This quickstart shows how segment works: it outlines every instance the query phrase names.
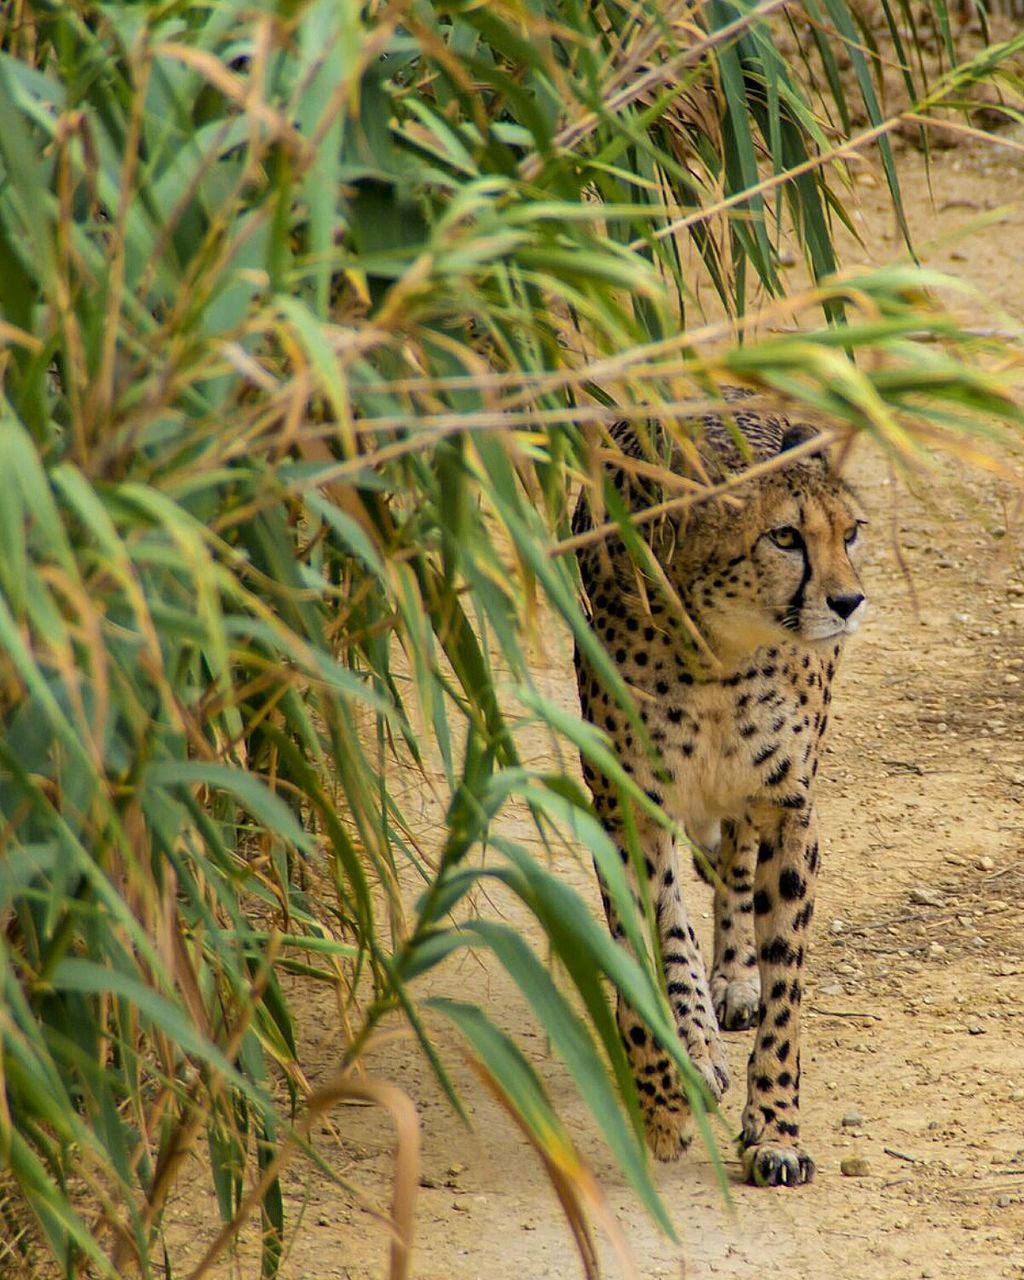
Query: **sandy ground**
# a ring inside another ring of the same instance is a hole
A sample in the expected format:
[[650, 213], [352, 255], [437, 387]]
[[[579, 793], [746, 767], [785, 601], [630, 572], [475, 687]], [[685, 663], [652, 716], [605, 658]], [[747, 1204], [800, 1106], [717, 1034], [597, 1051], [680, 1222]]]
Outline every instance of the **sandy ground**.
[[[680, 1234], [678, 1246], [660, 1236], [620, 1177], [530, 1014], [497, 967], [472, 957], [444, 970], [434, 989], [482, 1001], [523, 1046], [563, 1110], [581, 1150], [602, 1180], [644, 1277], [787, 1276], [795, 1280], [1023, 1277], [1024, 1269], [1024, 867], [1019, 856], [1024, 828], [1024, 745], [1018, 724], [1024, 680], [1024, 556], [1011, 486], [951, 464], [909, 491], [865, 445], [851, 470], [873, 519], [871, 553], [865, 576], [874, 616], [847, 652], [821, 794], [825, 852], [808, 978], [802, 1097], [804, 1140], [818, 1161], [818, 1179], [800, 1190], [756, 1190], [740, 1184], [737, 1162], [729, 1160], [732, 1208], [723, 1200], [706, 1153], [695, 1149], [678, 1164], [655, 1168], [655, 1179]], [[582, 1274], [567, 1228], [535, 1156], [452, 1049], [449, 1059], [466, 1098], [473, 1129], [456, 1120], [410, 1041], [394, 1040], [376, 1057], [373, 1072], [407, 1089], [422, 1116], [424, 1152], [413, 1273], [419, 1280], [526, 1280]], [[908, 210], [924, 259], [976, 285], [980, 298], [960, 303], [981, 324], [1021, 325], [1020, 254], [1024, 236], [1024, 163], [1018, 154], [974, 144], [937, 155], [930, 186], [917, 153], [905, 156]], [[386, 1275], [388, 1231], [364, 1203], [312, 1175], [288, 1189], [289, 1220], [300, 1219], [283, 1272], [288, 1280], [375, 1280]], [[392, 1164], [390, 1127], [371, 1109], [346, 1108], [322, 1137], [323, 1156], [377, 1205], [386, 1205]], [[869, 171], [859, 185], [866, 245], [847, 259], [884, 262], [899, 251], [880, 186]], [[304, 1065], [314, 1079], [337, 1063], [336, 1015], [328, 1000], [312, 1000], [302, 1029]], [[728, 1036], [734, 1086], [723, 1103], [722, 1146], [738, 1127], [749, 1033]], [[567, 654], [553, 649], [540, 675], [551, 694], [575, 705]], [[177, 1265], [196, 1260], [195, 1219], [184, 1205], [171, 1209], [170, 1236], [184, 1246]], [[588, 868], [567, 857], [559, 869], [600, 909]], [[844, 1177], [839, 1162], [853, 1155], [867, 1160], [867, 1176]], [[236, 1257], [217, 1274], [254, 1276], [252, 1263]], [[966, 239], [942, 241], [980, 218], [990, 224]], [[622, 1268], [602, 1241], [605, 1274], [619, 1276]], [[695, 884], [691, 897], [708, 929], [707, 902]], [[494, 907], [529, 928], [509, 903]], [[995, 321], [981, 302], [1006, 310]]]

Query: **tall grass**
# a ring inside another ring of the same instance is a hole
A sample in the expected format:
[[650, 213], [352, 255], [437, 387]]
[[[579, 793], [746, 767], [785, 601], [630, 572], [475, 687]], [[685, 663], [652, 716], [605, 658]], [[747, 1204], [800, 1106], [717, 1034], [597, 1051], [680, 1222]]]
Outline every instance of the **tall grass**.
[[[844, 153], [871, 144], [899, 210], [898, 175], [868, 53], [839, 0], [787, 9], [825, 34], [814, 56], [831, 101], [810, 98], [777, 53], [768, 19], [781, 3], [432, 3], [53, 3], [15, 0], [0, 14], [0, 466], [7, 480], [0, 512], [0, 984], [1, 1269], [55, 1266], [65, 1276], [183, 1274], [161, 1235], [162, 1212], [192, 1152], [204, 1146], [224, 1225], [196, 1277], [250, 1213], [262, 1220], [262, 1274], [277, 1272], [286, 1235], [281, 1170], [308, 1147], [312, 1121], [345, 1100], [371, 1101], [391, 1114], [399, 1136], [391, 1274], [406, 1275], [414, 1214], [416, 1121], [406, 1095], [362, 1068], [382, 1022], [398, 1014], [415, 1035], [457, 1112], [462, 1107], [437, 1044], [437, 1027], [452, 1024], [545, 1163], [592, 1270], [591, 1215], [615, 1227], [538, 1076], [506, 1030], [474, 1003], [423, 999], [421, 978], [463, 947], [489, 950], [528, 1000], [626, 1175], [666, 1231], [672, 1227], [647, 1175], [638, 1111], [603, 984], [610, 981], [673, 1046], [669, 1009], [617, 861], [572, 776], [532, 768], [519, 749], [524, 726], [537, 725], [590, 757], [645, 809], [598, 734], [547, 701], [530, 676], [529, 635], [538, 600], [619, 687], [578, 606], [567, 511], [610, 422], [626, 412], [681, 417], [728, 377], [816, 407], [840, 427], [869, 429], [903, 455], [1015, 414], [1001, 352], [979, 365], [969, 338], [926, 302], [930, 278], [903, 266], [854, 280], [837, 277], [832, 225], [843, 218]], [[595, 856], [631, 929], [632, 955], [613, 945], [576, 893], [496, 822], [511, 803], [525, 804], [545, 842]], [[295, 981], [338, 990], [338, 1074], [310, 1093], [296, 1049]], [[803, 246], [813, 286], [778, 305], [809, 332], [737, 344], [750, 307], [783, 295], [778, 253], [784, 235]], [[405, 772], [429, 765], [442, 780], [445, 825], [426, 846], [395, 798]], [[536, 919], [560, 978], [512, 928], [466, 909], [481, 884], [514, 895]], [[1021, 50], [1022, 36], [930, 89], [905, 70], [920, 113]], [[871, 122], [859, 140], [842, 133], [851, 92]], [[680, 1047], [676, 1060], [699, 1114], [703, 1096]], [[837, 40], [852, 59], [852, 80], [835, 74]], [[719, 319], [700, 311], [710, 287]]]

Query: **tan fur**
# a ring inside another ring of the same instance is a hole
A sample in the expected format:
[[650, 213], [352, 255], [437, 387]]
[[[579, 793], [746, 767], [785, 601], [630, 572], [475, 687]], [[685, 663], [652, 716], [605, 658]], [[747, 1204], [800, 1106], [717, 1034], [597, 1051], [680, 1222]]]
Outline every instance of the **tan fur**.
[[[616, 538], [580, 552], [580, 567], [595, 630], [632, 690], [648, 742], [600, 683], [584, 656], [576, 655], [583, 715], [608, 733], [626, 769], [703, 850], [715, 873], [715, 945], [710, 976], [706, 975], [682, 895], [676, 846], [655, 823], [641, 816], [638, 826], [661, 937], [666, 982], [680, 1037], [716, 1099], [729, 1084], [719, 1031], [757, 1026], [740, 1141], [749, 1175], [757, 1183], [792, 1184], [811, 1180], [814, 1164], [799, 1146], [800, 983], [819, 852], [813, 793], [835, 671], [843, 643], [864, 615], [864, 600], [856, 568], [861, 518], [853, 496], [819, 455], [791, 462], [735, 490], [731, 500], [706, 500], [678, 519], [660, 521], [646, 537], [673, 591], [638, 580], [636, 566]], [[673, 1159], [690, 1140], [688, 1109], [667, 1056], [629, 1007], [620, 1001], [619, 1024], [636, 1077], [651, 1146], [660, 1159]], [[738, 410], [734, 415], [757, 460], [771, 458], [808, 434], [773, 416]], [[618, 795], [608, 780], [584, 763], [596, 810], [630, 868]], [[729, 475], [744, 461], [720, 419], [706, 419], [703, 453], [714, 475]], [[637, 510], [659, 498], [651, 486], [619, 473], [613, 477], [628, 505]], [[625, 425], [615, 430], [626, 454], [644, 451], [638, 435]], [[610, 929], [621, 942], [623, 931], [605, 895]], [[581, 499], [575, 527], [589, 528], [589, 508]], [[693, 625], [706, 644], [693, 643]]]

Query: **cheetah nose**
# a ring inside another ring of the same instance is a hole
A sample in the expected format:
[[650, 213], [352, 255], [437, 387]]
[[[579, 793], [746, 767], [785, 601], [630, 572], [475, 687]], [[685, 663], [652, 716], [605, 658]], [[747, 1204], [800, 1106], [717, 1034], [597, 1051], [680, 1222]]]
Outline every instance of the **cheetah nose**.
[[849, 619], [866, 597], [861, 593], [851, 593], [827, 597], [827, 602], [830, 608], [840, 617], [845, 620]]

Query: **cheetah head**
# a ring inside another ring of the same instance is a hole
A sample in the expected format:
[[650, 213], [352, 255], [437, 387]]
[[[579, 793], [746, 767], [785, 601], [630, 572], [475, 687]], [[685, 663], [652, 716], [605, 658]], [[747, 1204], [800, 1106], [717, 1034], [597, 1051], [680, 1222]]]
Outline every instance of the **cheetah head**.
[[[713, 648], [739, 652], [790, 639], [814, 644], [837, 643], [857, 630], [865, 614], [866, 602], [857, 567], [862, 547], [863, 515], [851, 490], [841, 481], [823, 455], [812, 455], [768, 473], [739, 490], [741, 506], [723, 504], [709, 522], [714, 528], [713, 546], [705, 542], [698, 566], [691, 562], [683, 578], [689, 578], [687, 596], [697, 624], [707, 634]], [[780, 453], [794, 444], [787, 431]]]

